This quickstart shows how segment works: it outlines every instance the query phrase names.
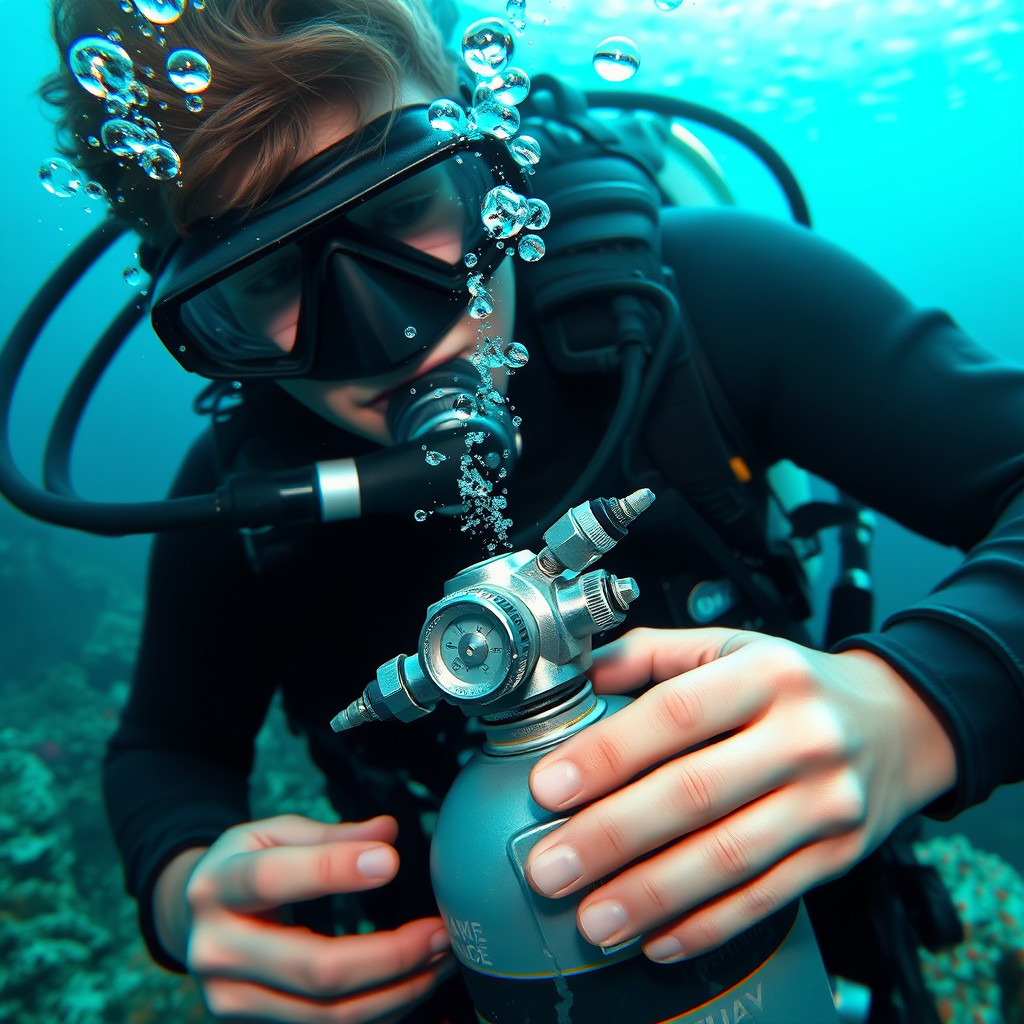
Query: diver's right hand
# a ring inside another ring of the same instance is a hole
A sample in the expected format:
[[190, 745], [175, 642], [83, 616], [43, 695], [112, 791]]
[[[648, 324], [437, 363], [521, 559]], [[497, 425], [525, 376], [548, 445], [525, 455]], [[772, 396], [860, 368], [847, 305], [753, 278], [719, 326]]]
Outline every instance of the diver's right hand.
[[392, 845], [398, 830], [393, 817], [379, 817], [363, 823], [325, 824], [292, 814], [229, 828], [197, 861], [185, 888], [185, 904], [191, 917], [185, 965], [198, 982], [211, 1013], [220, 1019], [295, 1022], [361, 1022], [398, 1020], [454, 969], [447, 934], [439, 917], [414, 920], [392, 931], [331, 937], [277, 922], [275, 910], [283, 905], [329, 894], [374, 889], [393, 879], [400, 860]]

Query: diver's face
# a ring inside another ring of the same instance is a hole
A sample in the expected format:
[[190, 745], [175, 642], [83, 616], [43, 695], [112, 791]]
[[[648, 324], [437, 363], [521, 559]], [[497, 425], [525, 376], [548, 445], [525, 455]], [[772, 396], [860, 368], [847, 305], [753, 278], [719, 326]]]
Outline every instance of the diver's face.
[[[510, 260], [502, 263], [487, 284], [495, 310], [484, 322], [464, 314], [443, 337], [413, 362], [389, 373], [355, 380], [328, 381], [300, 379], [280, 380], [279, 386], [323, 418], [354, 433], [385, 444], [392, 442], [385, 417], [392, 392], [448, 360], [471, 357], [478, 345], [480, 328], [486, 324], [488, 337], [511, 338], [514, 310], [514, 275]], [[448, 193], [446, 188], [426, 189], [420, 175], [362, 207], [357, 215], [367, 228], [381, 231], [453, 265], [463, 260], [463, 224], [451, 222], [452, 206], [448, 202], [433, 204], [430, 196]], [[264, 263], [251, 281], [241, 276], [227, 299], [238, 323], [253, 325], [255, 334], [270, 338], [286, 352], [295, 344], [299, 313], [299, 255], [297, 247], [284, 247], [269, 267]], [[361, 124], [355, 105], [334, 103], [322, 109], [315, 119], [315, 132], [307, 149], [298, 155], [295, 166], [352, 134]], [[430, 101], [424, 90], [411, 87], [401, 91], [401, 104]], [[505, 374], [492, 369], [495, 387], [504, 392], [507, 382]], [[367, 111], [367, 121], [387, 112], [386, 104]], [[443, 164], [432, 173], [444, 174]]]

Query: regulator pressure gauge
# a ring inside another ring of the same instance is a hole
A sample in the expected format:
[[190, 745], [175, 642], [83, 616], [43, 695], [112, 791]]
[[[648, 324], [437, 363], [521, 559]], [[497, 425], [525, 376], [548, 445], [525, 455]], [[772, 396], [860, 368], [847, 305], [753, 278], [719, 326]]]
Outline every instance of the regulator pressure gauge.
[[483, 589], [454, 596], [431, 616], [424, 627], [420, 647], [424, 667], [438, 687], [456, 700], [487, 702], [514, 688], [524, 677], [531, 664], [533, 651], [526, 620], [527, 612], [507, 597], [494, 591]]

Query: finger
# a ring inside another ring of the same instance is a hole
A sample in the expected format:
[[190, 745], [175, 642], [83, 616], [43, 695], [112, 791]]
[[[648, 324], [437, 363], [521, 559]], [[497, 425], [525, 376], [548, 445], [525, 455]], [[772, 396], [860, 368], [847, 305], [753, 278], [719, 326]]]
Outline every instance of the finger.
[[209, 925], [195, 934], [188, 950], [188, 970], [200, 978], [225, 978], [256, 983], [268, 988], [308, 998], [329, 999], [390, 983], [414, 972], [422, 971], [450, 948], [449, 940], [440, 918], [434, 917], [410, 922], [392, 931], [381, 931], [363, 935], [331, 937], [300, 929], [271, 924], [246, 922], [244, 930], [233, 926], [230, 922]]
[[[744, 922], [744, 927], [771, 914], [805, 889], [844, 870], [856, 857], [860, 834], [855, 827], [863, 820], [863, 803], [851, 785], [845, 799], [840, 795], [844, 785], [833, 780], [827, 785], [829, 805], [813, 798], [804, 787], [790, 786], [778, 790], [635, 865], [596, 890], [581, 902], [578, 918], [581, 933], [596, 945], [616, 944], [665, 925], [705, 903], [731, 893], [735, 901], [717, 917], [708, 917], [703, 907], [701, 920], [721, 929], [708, 932], [701, 949], [710, 949], [738, 932], [730, 930], [730, 922]], [[794, 852], [806, 847], [814, 852], [813, 856], [793, 859]], [[780, 875], [778, 866], [792, 859], [795, 867]], [[687, 932], [687, 942], [693, 944], [692, 930]]]
[[750, 635], [736, 629], [711, 628], [669, 630], [642, 628], [632, 630], [617, 640], [594, 651], [592, 667], [587, 672], [596, 691], [602, 693], [623, 693], [652, 682], [660, 682], [696, 668], [718, 658], [726, 651], [734, 649], [737, 641]]
[[287, 814], [241, 825], [227, 830], [216, 845], [216, 849], [227, 855], [244, 851], [280, 846], [312, 845], [352, 839], [375, 840], [391, 844], [397, 837], [397, 822], [392, 816], [383, 815], [361, 822], [326, 823], [298, 815]]
[[399, 862], [397, 851], [385, 844], [356, 839], [300, 846], [280, 846], [232, 854], [200, 875], [194, 876], [188, 887], [188, 898], [193, 909], [217, 904], [242, 913], [254, 913], [321, 896], [376, 888], [390, 881], [397, 871]]
[[611, 716], [576, 734], [536, 764], [531, 773], [530, 786], [534, 799], [549, 810], [561, 810], [597, 798], [621, 786], [653, 766], [697, 744], [743, 726], [763, 711], [771, 697], [765, 680], [742, 651], [728, 658], [712, 662], [663, 682]]
[[854, 836], [845, 834], [830, 838], [796, 851], [750, 882], [706, 903], [685, 916], [644, 936], [643, 949], [648, 958], [662, 962], [671, 962], [692, 958], [715, 949], [803, 895], [810, 889], [841, 874], [864, 853]]
[[777, 757], [777, 740], [772, 731], [757, 725], [732, 737], [671, 760], [635, 782], [608, 795], [574, 814], [565, 824], [539, 841], [531, 850], [527, 863], [527, 876], [537, 890], [546, 896], [563, 896], [596, 882], [636, 859], [714, 821], [777, 788], [793, 774], [793, 766]]
[[336, 999], [312, 1000], [288, 993], [276, 991], [250, 982], [227, 980], [211, 981], [204, 986], [204, 996], [212, 1015], [225, 1020], [265, 1021], [292, 1024], [363, 1024], [367, 1022], [380, 1022], [395, 1014], [401, 1016], [428, 996], [438, 983], [453, 974], [453, 960], [449, 957], [416, 973], [383, 987]]

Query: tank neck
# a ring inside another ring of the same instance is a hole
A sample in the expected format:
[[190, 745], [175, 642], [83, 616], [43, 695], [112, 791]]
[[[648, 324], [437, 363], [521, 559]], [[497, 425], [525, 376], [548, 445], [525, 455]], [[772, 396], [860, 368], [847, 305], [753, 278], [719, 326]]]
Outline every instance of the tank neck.
[[556, 696], [540, 705], [510, 713], [482, 717], [480, 721], [485, 733], [484, 753], [496, 756], [518, 755], [558, 744], [599, 718], [605, 709], [605, 702], [595, 694], [588, 679], [580, 675]]

